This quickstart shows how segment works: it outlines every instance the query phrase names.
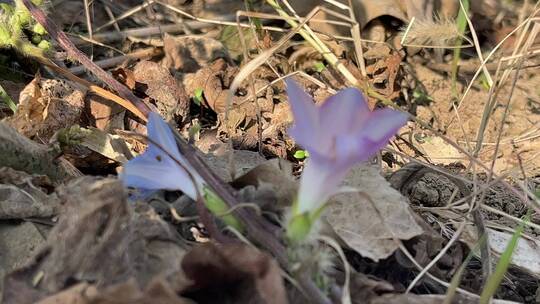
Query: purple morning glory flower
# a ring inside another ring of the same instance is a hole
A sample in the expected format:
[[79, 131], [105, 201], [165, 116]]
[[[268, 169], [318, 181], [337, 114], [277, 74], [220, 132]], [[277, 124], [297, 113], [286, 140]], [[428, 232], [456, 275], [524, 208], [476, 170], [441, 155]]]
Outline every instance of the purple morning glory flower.
[[364, 96], [358, 89], [352, 88], [345, 89], [330, 97], [320, 106], [315, 105], [311, 97], [306, 93], [289, 77], [286, 81], [288, 95], [295, 122], [289, 130], [289, 134], [295, 139], [297, 143], [309, 152], [310, 158], [305, 166], [301, 179], [299, 193], [293, 212], [298, 215], [308, 212], [316, 212], [338, 190], [339, 186], [351, 167], [360, 162], [368, 160], [377, 152], [388, 144], [389, 140], [408, 120], [407, 114], [389, 108], [370, 111]]
[[[125, 186], [148, 190], [180, 190], [194, 200], [197, 200], [197, 187], [200, 194], [203, 194], [204, 183], [202, 179], [184, 157], [179, 152], [173, 133], [165, 121], [156, 113], [150, 111], [147, 127], [148, 138], [150, 139], [146, 151], [142, 154], [127, 162], [124, 166], [124, 170], [121, 177]], [[191, 173], [193, 179], [187, 174], [186, 169]], [[179, 161], [183, 166], [178, 165]]]

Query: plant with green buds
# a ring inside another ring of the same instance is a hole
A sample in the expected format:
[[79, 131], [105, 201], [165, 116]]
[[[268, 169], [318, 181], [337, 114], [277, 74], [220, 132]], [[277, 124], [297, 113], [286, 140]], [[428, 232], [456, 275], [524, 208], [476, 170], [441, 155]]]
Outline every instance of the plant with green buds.
[[[44, 57], [45, 53], [50, 49], [51, 43], [42, 38], [47, 34], [45, 29], [39, 24], [34, 22], [30, 13], [21, 0], [15, 0], [13, 4], [5, 3], [0, 3], [0, 48], [11, 48], [16, 50], [20, 53], [27, 56]], [[44, 0], [31, 0], [36, 5], [42, 5]], [[30, 33], [29, 38], [24, 34], [25, 30]]]

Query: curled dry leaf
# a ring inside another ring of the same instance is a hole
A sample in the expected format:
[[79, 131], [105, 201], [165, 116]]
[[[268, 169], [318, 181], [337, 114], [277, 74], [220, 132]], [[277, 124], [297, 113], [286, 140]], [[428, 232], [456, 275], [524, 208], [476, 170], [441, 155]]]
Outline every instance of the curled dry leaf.
[[384, 56], [382, 56], [376, 60], [373, 64], [367, 66], [366, 69], [369, 77], [369, 81], [376, 91], [388, 98], [391, 99], [398, 97], [401, 91], [397, 87], [396, 79], [399, 71], [402, 58], [398, 52], [394, 52]]
[[117, 162], [122, 163], [126, 162], [133, 157], [129, 144], [121, 137], [117, 135], [110, 134], [102, 131], [96, 128], [91, 128], [87, 130], [90, 132], [84, 137], [81, 144], [89, 149]]
[[230, 62], [230, 59], [226, 49], [222, 43], [212, 38], [196, 36], [186, 36], [176, 37], [166, 34], [165, 33], [164, 42], [164, 47], [165, 57], [161, 64], [166, 67], [173, 69], [181, 73], [192, 73], [197, 71], [219, 58], [223, 58]]
[[187, 291], [197, 303], [215, 303], [215, 299], [219, 299], [223, 303], [265, 303], [286, 304], [287, 300], [283, 282], [277, 262], [268, 255], [253, 247], [239, 243], [233, 244], [218, 245], [211, 243], [194, 247], [182, 260], [182, 268], [187, 276], [193, 283]]
[[[219, 114], [225, 112], [226, 106], [226, 101], [229, 90], [228, 89], [238, 70], [238, 68], [230, 65], [223, 59], [219, 59], [198, 70], [190, 81], [186, 82], [186, 90], [191, 94], [197, 89], [202, 89], [206, 105], [215, 112]], [[233, 97], [233, 104], [237, 104], [241, 99], [238, 97]]]
[[176, 80], [170, 73], [168, 69], [156, 63], [149, 61], [141, 61], [134, 67], [134, 78], [136, 82], [145, 85], [144, 93], [154, 101], [159, 112], [167, 121], [181, 117], [184, 121], [189, 113], [189, 100], [181, 83]]
[[350, 247], [361, 255], [370, 258], [375, 261], [389, 257], [399, 246], [392, 238], [406, 240], [421, 234], [423, 230], [416, 222], [406, 199], [396, 190], [390, 187], [389, 183], [379, 174], [377, 167], [365, 164], [353, 168], [343, 184], [352, 188], [350, 193], [338, 194], [331, 199], [325, 215], [327, 221], [338, 236]]
[[15, 114], [5, 121], [12, 126], [23, 135], [30, 138], [40, 138], [38, 140], [47, 142], [58, 130], [79, 123], [81, 114], [84, 108], [84, 99], [86, 92], [79, 89], [76, 84], [67, 81], [47, 79], [41, 79], [37, 77], [20, 92], [19, 105]]
[[7, 275], [3, 299], [5, 303], [33, 303], [45, 297], [56, 293], [77, 282], [93, 282], [100, 289], [133, 279], [145, 290], [156, 275], [165, 277], [181, 290], [185, 285], [185, 279], [182, 274], [179, 262], [184, 254], [183, 245], [175, 239], [175, 235], [165, 223], [146, 205], [132, 207], [126, 203], [126, 194], [120, 182], [114, 179], [99, 179], [86, 177], [74, 181], [57, 191], [65, 206], [65, 210], [56, 226], [52, 229], [48, 237], [46, 246], [37, 253], [31, 263]]

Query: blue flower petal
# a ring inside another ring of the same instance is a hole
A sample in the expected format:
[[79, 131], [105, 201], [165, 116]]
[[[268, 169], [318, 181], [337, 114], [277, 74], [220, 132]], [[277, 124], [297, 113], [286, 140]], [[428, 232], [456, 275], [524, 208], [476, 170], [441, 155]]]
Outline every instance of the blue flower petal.
[[295, 81], [288, 77], [286, 80], [288, 98], [294, 118], [295, 123], [289, 130], [289, 134], [294, 137], [297, 143], [307, 149], [310, 148], [315, 148], [317, 145], [317, 137], [319, 122], [318, 108], [314, 103], [311, 97], [301, 89]]
[[363, 94], [357, 88], [348, 88], [339, 91], [334, 95], [326, 99], [320, 108], [321, 126], [331, 129], [334, 134], [340, 134], [344, 132], [349, 132], [359, 126], [362, 121], [364, 121], [369, 114], [371, 112]]
[[[193, 199], [197, 199], [197, 188], [202, 189], [203, 185], [202, 179], [179, 152], [173, 133], [163, 119], [157, 114], [153, 112], [149, 114], [149, 121], [147, 126], [149, 142], [146, 151], [142, 154], [124, 164], [124, 170], [121, 175], [124, 185], [141, 189], [154, 190], [162, 189], [167, 190], [180, 190]], [[186, 169], [193, 174], [193, 179], [187, 174]]]
[[[183, 159], [179, 152], [173, 133], [168, 124], [164, 121], [160, 115], [154, 112], [150, 112], [149, 116], [149, 120], [147, 126], [147, 130], [148, 138], [153, 141], [148, 145], [148, 149], [157, 154], [162, 154], [164, 149], [168, 153], [173, 157], [177, 159]], [[160, 147], [155, 146], [154, 143], [155, 143]]]

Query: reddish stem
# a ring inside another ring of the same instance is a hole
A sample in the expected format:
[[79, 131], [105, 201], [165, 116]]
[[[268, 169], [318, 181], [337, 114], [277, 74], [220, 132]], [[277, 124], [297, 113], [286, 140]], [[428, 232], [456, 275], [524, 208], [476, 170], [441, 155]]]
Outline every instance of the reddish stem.
[[85, 54], [78, 50], [74, 44], [68, 38], [63, 31], [60, 31], [53, 21], [47, 17], [43, 11], [32, 3], [30, 0], [22, 0], [23, 3], [27, 8], [35, 20], [45, 28], [52, 39], [58, 43], [67, 53], [69, 57], [78, 61], [92, 73], [111, 88], [116, 91], [119, 95], [128, 100], [142, 112], [146, 117], [151, 110], [146, 104], [145, 104], [128, 89], [109, 74], [89, 59]]

